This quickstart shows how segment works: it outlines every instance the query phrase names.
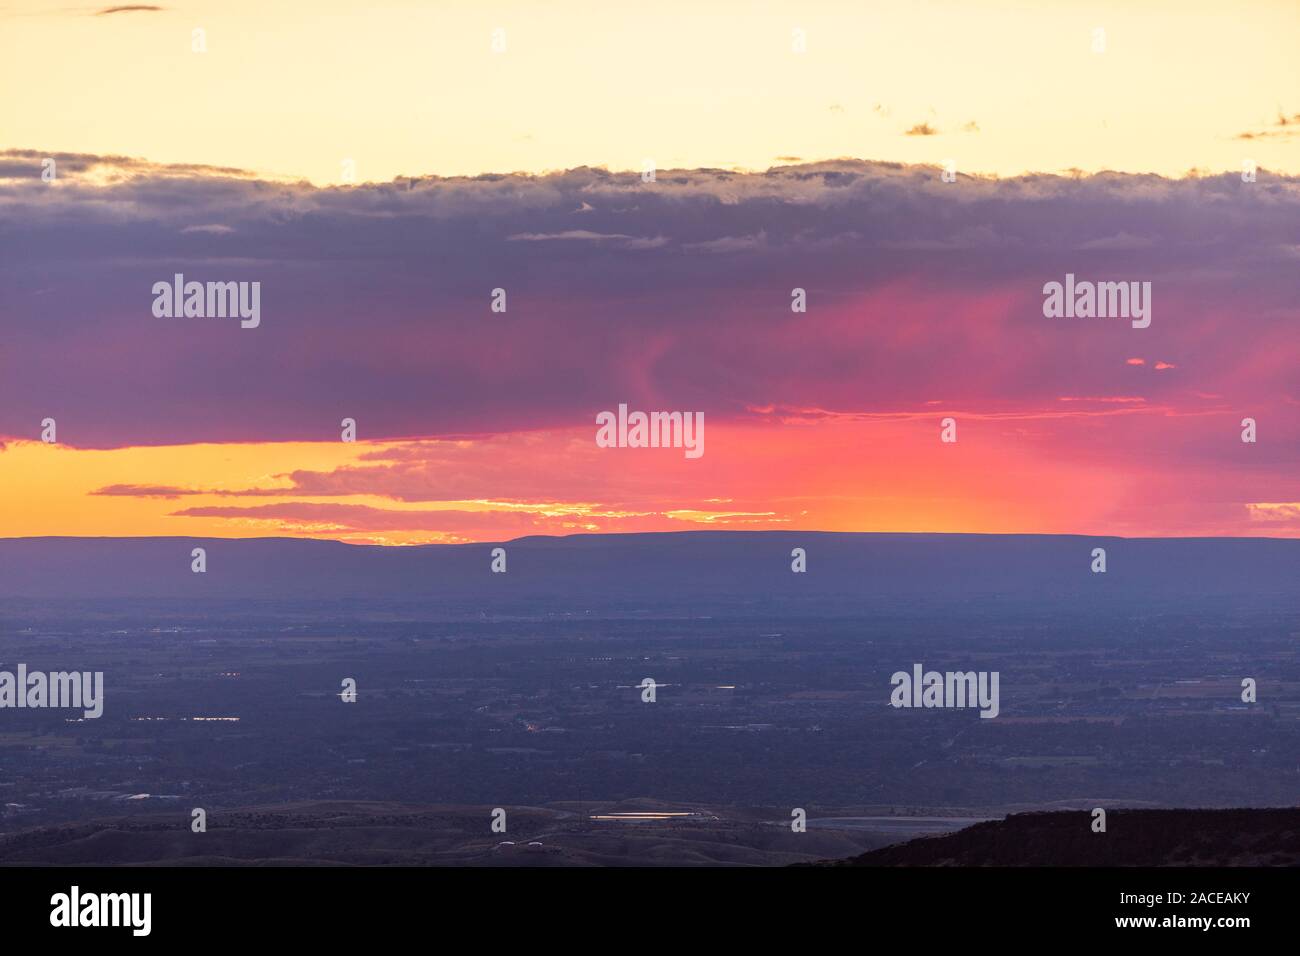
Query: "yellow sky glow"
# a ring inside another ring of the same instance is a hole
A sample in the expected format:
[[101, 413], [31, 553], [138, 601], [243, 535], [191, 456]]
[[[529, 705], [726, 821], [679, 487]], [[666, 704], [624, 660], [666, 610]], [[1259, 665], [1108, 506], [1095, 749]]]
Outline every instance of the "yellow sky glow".
[[[1300, 29], [1300, 5], [1290, 0], [1167, 3], [1100, 0], [1043, 2], [741, 2], [621, 4], [602, 2], [283, 2], [236, 0], [166, 4], [167, 10], [105, 15], [56, 0], [0, 7], [0, 136], [7, 147], [129, 155], [156, 161], [226, 165], [322, 183], [341, 182], [344, 160], [353, 159], [357, 181], [387, 181], [399, 175], [531, 171], [600, 164], [619, 169], [715, 166], [765, 169], [790, 157], [811, 160], [848, 156], [935, 165], [951, 159], [961, 171], [997, 173], [1110, 169], [1180, 175], [1191, 169], [1238, 170], [1247, 158], [1270, 170], [1300, 173], [1300, 149], [1276, 120], [1300, 112], [1294, 48]], [[192, 30], [203, 29], [207, 53], [192, 53]], [[492, 52], [492, 32], [504, 29], [505, 52]], [[1093, 52], [1094, 29], [1105, 30], [1105, 52]], [[795, 29], [806, 35], [806, 53], [793, 52]], [[924, 123], [938, 135], [905, 135]], [[1248, 141], [1235, 138], [1246, 131], [1268, 134]]]

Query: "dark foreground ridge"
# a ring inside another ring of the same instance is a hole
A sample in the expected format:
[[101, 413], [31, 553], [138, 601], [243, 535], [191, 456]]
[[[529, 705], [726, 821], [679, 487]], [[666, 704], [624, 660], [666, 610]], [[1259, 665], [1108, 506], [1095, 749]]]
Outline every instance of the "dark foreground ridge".
[[781, 818], [785, 809], [729, 808], [714, 810], [642, 798], [620, 801], [507, 807], [508, 833], [491, 832], [491, 805], [417, 805], [378, 801], [309, 801], [217, 811], [208, 816], [206, 832], [193, 833], [186, 807], [167, 814], [141, 814], [0, 833], [0, 868], [15, 866], [536, 866], [549, 867], [634, 866], [777, 866], [847, 855], [890, 842], [890, 836], [858, 829], [812, 828], [798, 835]]
[[1084, 867], [1149, 866], [1300, 866], [1300, 808], [1204, 810], [1200, 809], [1116, 810], [1107, 813], [1105, 834], [1091, 831], [1092, 814], [1084, 811], [1024, 813], [978, 824], [948, 835], [926, 837], [866, 852], [858, 856], [825, 864], [835, 866], [1072, 866]]
[[[489, 808], [464, 805], [422, 806], [370, 801], [303, 802], [213, 813], [207, 833], [192, 833], [184, 813], [122, 817], [0, 834], [0, 866], [283, 866], [774, 866], [793, 865], [888, 867], [1292, 867], [1300, 865], [1300, 808], [1234, 809], [1116, 809], [1108, 812], [1106, 833], [1092, 832], [1090, 811], [1027, 812], [901, 843], [886, 830], [810, 827], [806, 833], [794, 834], [773, 809], [683, 807], [645, 798], [614, 803], [511, 807], [509, 833], [492, 834], [486, 824]], [[615, 816], [679, 813], [678, 818], [617, 822]], [[831, 859], [865, 849], [860, 855]]]
[[[1192, 595], [1246, 596], [1253, 602], [1293, 601], [1300, 593], [1300, 540], [1257, 538], [1126, 538], [1072, 535], [895, 534], [832, 532], [691, 532], [528, 537], [497, 543], [387, 547], [287, 538], [0, 538], [0, 597], [72, 600], [166, 598], [201, 600], [382, 598], [413, 601], [450, 599], [579, 600], [657, 595], [679, 599], [745, 597], [781, 602], [835, 597], [859, 600], [882, 596], [956, 600], [976, 596], [1039, 600], [1070, 597], [1131, 602]], [[492, 548], [508, 552], [508, 574], [489, 573]], [[791, 550], [806, 549], [807, 574], [791, 574]], [[205, 548], [207, 573], [191, 573], [191, 549]], [[1106, 574], [1090, 573], [1093, 548], [1106, 549]]]

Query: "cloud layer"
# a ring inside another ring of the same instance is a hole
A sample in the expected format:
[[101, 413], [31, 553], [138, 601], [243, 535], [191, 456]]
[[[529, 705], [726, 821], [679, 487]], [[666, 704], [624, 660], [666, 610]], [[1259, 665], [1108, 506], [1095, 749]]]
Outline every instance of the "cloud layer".
[[[263, 180], [238, 170], [54, 153], [55, 181], [42, 181], [42, 152], [0, 153], [0, 307], [6, 334], [0, 357], [0, 440], [35, 440], [45, 417], [56, 417], [60, 442], [80, 448], [337, 440], [341, 418], [355, 417], [362, 440], [391, 442], [370, 460], [222, 489], [187, 476], [144, 475], [95, 487], [100, 499], [154, 498], [179, 517], [268, 519], [350, 530], [542, 528], [565, 508], [580, 527], [643, 526], [637, 515], [681, 513], [676, 520], [799, 521], [803, 494], [852, 495], [852, 482], [824, 475], [857, 455], [837, 456], [829, 434], [881, 442], [875, 451], [926, 472], [939, 416], [952, 415], [989, 442], [965, 467], [997, 467], [993, 444], [1027, 471], [1043, 465], [1144, 474], [1148, 489], [1198, 483], [1201, 525], [1218, 533], [1251, 523], [1290, 526], [1300, 429], [1300, 379], [1295, 358], [1300, 312], [1300, 181], [1260, 171], [1254, 184], [1233, 175], [1182, 178], [1115, 174], [943, 180], [940, 169], [846, 160], [746, 172], [659, 169], [654, 177], [584, 168], [540, 176], [418, 177], [337, 189]], [[632, 408], [701, 410], [720, 440], [688, 478], [680, 461], [628, 468], [591, 445], [595, 414], [626, 401]], [[1152, 326], [1134, 330], [1126, 320], [1044, 318], [1042, 285], [1070, 273], [1082, 280], [1151, 282]], [[261, 282], [261, 326], [245, 330], [232, 318], [155, 318], [151, 287], [180, 273], [188, 280]], [[550, 515], [505, 508], [494, 519], [447, 502], [569, 502]], [[439, 516], [387, 515], [381, 502], [438, 502]], [[1241, 417], [1256, 417], [1263, 437], [1245, 462], [1237, 435]], [[804, 461], [805, 473], [772, 467], [753, 477], [771, 447]], [[1174, 506], [1144, 498], [1123, 519], [1139, 529], [1141, 510]], [[980, 482], [966, 473], [946, 497], [973, 493]], [[807, 313], [791, 312], [793, 289], [806, 290]], [[505, 289], [507, 312], [492, 312], [493, 289]], [[1187, 528], [1188, 514], [1168, 514], [1169, 527]], [[324, 501], [362, 493], [382, 501]], [[922, 433], [924, 450], [899, 451]], [[243, 495], [286, 500], [231, 503]]]
[[[0, 433], [29, 437], [44, 415], [62, 413], [69, 443], [89, 445], [324, 438], [343, 413], [359, 418], [368, 438], [458, 435], [576, 425], [620, 400], [743, 419], [754, 406], [818, 407], [843, 411], [898, 411], [935, 399], [973, 407], [1040, 408], [1065, 395], [1140, 391], [1151, 403], [1186, 398], [1193, 389], [1259, 401], [1296, 395], [1296, 375], [1277, 354], [1294, 340], [1300, 236], [1300, 183], [1262, 173], [1253, 185], [1232, 176], [1178, 180], [1126, 175], [942, 181], [936, 169], [849, 161], [777, 168], [764, 173], [660, 170], [652, 184], [635, 175], [586, 168], [548, 175], [415, 180], [335, 189], [259, 181], [230, 171], [56, 155], [57, 180], [41, 182], [40, 154], [10, 151], [0, 161], [7, 364]], [[1154, 327], [1137, 333], [1122, 323], [1042, 318], [1041, 286], [1070, 272], [1095, 279], [1152, 281]], [[198, 281], [261, 281], [263, 320], [255, 331], [218, 319], [155, 319], [150, 288], [177, 273]], [[1178, 367], [1180, 374], [1139, 378], [1124, 362], [1135, 354]], [[808, 290], [808, 314], [789, 310], [794, 287]], [[507, 314], [488, 309], [494, 288], [507, 290]]]

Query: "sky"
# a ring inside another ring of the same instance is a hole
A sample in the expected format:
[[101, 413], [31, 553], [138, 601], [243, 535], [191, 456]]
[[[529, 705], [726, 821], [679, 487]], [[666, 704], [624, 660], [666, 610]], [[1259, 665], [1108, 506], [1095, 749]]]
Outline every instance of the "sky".
[[[744, 4], [226, 3], [118, 6], [0, 4], [0, 535], [299, 535], [387, 545], [505, 539], [526, 535], [709, 528], [1300, 536], [1300, 295], [1300, 90], [1294, 58], [1298, 3], [752, 3]], [[599, 447], [595, 416], [618, 407], [703, 413], [706, 451]], [[1044, 285], [1079, 280], [1150, 283], [1151, 322], [1044, 316]], [[260, 320], [156, 316], [154, 286], [181, 273], [189, 281], [260, 282]], [[356, 420], [357, 442], [340, 441], [343, 418]], [[807, 311], [791, 311], [793, 289], [805, 289]], [[506, 290], [506, 312], [492, 312], [493, 289]], [[41, 441], [45, 418], [56, 420], [56, 442]], [[1243, 419], [1254, 419], [1257, 441], [1242, 442]]]
[[[321, 184], [341, 182], [348, 159], [360, 181], [386, 181], [405, 175], [562, 170], [586, 165], [639, 170], [648, 158], [659, 167], [764, 169], [794, 156], [803, 162], [849, 157], [938, 164], [951, 159], [961, 171], [1000, 174], [1110, 169], [1180, 176], [1190, 169], [1237, 170], [1244, 158], [1276, 170], [1300, 174], [1294, 139], [1277, 122], [1300, 112], [1294, 53], [1300, 10], [1294, 0], [1101, 0], [901, 2], [846, 0], [662, 0], [651, 5], [565, 0], [541, 3], [480, 0], [266, 2], [262, 0], [82, 6], [51, 0], [0, 5], [0, 126], [8, 146], [236, 167]], [[204, 53], [193, 52], [193, 31], [202, 30]], [[505, 49], [493, 52], [497, 29]]]

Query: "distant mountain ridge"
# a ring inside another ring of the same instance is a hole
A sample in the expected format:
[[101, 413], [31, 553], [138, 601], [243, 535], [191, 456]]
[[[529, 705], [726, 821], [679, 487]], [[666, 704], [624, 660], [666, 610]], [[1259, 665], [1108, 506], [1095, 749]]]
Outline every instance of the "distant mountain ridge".
[[[690, 531], [663, 533], [526, 537], [507, 542], [405, 547], [371, 546], [292, 538], [0, 538], [0, 597], [86, 599], [109, 598], [424, 598], [431, 599], [547, 596], [597, 600], [608, 596], [686, 598], [697, 595], [756, 600], [1004, 597], [1013, 599], [1080, 598], [1147, 600], [1220, 595], [1290, 604], [1300, 599], [1300, 540], [1260, 538], [1133, 539], [1071, 535], [912, 534], [775, 531]], [[190, 554], [195, 546], [207, 549], [207, 573], [191, 573]], [[490, 573], [491, 550], [506, 548], [507, 574]], [[1107, 572], [1091, 573], [1092, 552], [1098, 546], [1106, 550]], [[807, 573], [791, 572], [791, 550], [806, 549]]]

